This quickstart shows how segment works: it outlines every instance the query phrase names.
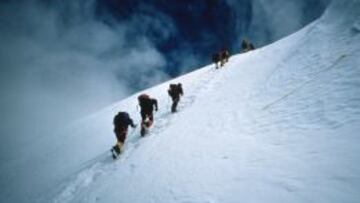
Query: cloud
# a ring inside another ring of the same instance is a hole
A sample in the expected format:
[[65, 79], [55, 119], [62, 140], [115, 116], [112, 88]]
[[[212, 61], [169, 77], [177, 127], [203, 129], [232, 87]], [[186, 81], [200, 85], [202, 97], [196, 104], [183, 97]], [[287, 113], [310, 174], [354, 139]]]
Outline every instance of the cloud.
[[[173, 30], [170, 20], [165, 22], [168, 27], [164, 27], [164, 17], [155, 19], [147, 16], [135, 16], [130, 20], [120, 23], [108, 24], [102, 21], [95, 15], [96, 5], [95, 0], [49, 1], [34, 0], [24, 1], [11, 0], [0, 3], [0, 65], [1, 95], [0, 104], [4, 111], [1, 132], [3, 141], [1, 148], [5, 150], [23, 143], [53, 129], [60, 128], [73, 120], [92, 112], [124, 97], [138, 89], [164, 81], [168, 76], [163, 70], [167, 62], [145, 34], [147, 27], [157, 26], [157, 30]], [[171, 31], [154, 33], [162, 33], [161, 38], [166, 38]], [[144, 28], [142, 32], [134, 34], [134, 30]]]
[[178, 31], [176, 26], [171, 17], [160, 11], [153, 5], [145, 3], [147, 2], [143, 2], [137, 7], [137, 12], [133, 14], [129, 20], [130, 28], [133, 32], [141, 33], [147, 37], [152, 43], [157, 44], [167, 41], [171, 37], [176, 35]]
[[[2, 188], [0, 199], [9, 198], [13, 201], [26, 201], [26, 197], [33, 196], [36, 191], [43, 191], [48, 182], [54, 181], [47, 170], [51, 170], [52, 162], [46, 159], [47, 153], [53, 150], [48, 141], [57, 136], [57, 132], [73, 121], [96, 111], [127, 96], [140, 88], [145, 88], [170, 78], [164, 71], [167, 61], [154, 45], [153, 39], [161, 40], [168, 38], [175, 30], [171, 20], [162, 15], [153, 16], [140, 14], [121, 22], [117, 21], [110, 16], [97, 16], [96, 11], [97, 6], [95, 0], [71, 0], [67, 1], [57, 0], [50, 1], [38, 0], [8, 0], [0, 2], [0, 106], [2, 114], [0, 130], [1, 137], [0, 152], [1, 165], [0, 184]], [[152, 35], [148, 35], [147, 31], [152, 27], [156, 28]], [[71, 146], [68, 142], [63, 146]]]

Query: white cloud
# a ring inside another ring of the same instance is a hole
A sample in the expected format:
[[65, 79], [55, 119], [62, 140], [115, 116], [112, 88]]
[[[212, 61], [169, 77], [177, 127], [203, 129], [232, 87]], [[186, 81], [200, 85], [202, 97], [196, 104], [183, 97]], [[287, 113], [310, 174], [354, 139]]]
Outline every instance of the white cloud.
[[[81, 117], [124, 97], [135, 89], [127, 84], [132, 81], [140, 80], [144, 86], [149, 86], [164, 80], [169, 77], [161, 70], [167, 64], [164, 58], [149, 41], [145, 36], [140, 36], [140, 40], [135, 43], [129, 44], [126, 35], [131, 27], [141, 26], [131, 21], [118, 25], [109, 26], [96, 19], [94, 8], [94, 1], [77, 0], [67, 1], [58, 1], [46, 4], [42, 1], [15, 1], [0, 2], [0, 64], [1, 96], [0, 103], [2, 108], [6, 109], [2, 122], [2, 128], [3, 139], [12, 143], [12, 145], [3, 144], [9, 147], [19, 144], [13, 137], [14, 128], [20, 128], [16, 136], [30, 136], [34, 138], [43, 131], [62, 126], [74, 119]], [[143, 26], [147, 24], [165, 26], [161, 22], [150, 19]], [[35, 128], [35, 124], [43, 122], [48, 124]], [[171, 21], [166, 21], [168, 28], [163, 29], [172, 29]], [[164, 38], [168, 35], [165, 31]]]

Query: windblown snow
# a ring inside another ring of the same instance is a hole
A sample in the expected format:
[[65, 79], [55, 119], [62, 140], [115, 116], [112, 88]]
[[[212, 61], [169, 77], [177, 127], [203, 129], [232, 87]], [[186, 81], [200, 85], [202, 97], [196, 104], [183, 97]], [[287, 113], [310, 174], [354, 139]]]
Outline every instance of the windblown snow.
[[[57, 166], [52, 172], [58, 184], [42, 192], [35, 201], [48, 202], [125, 202], [138, 203], [151, 202], [162, 203], [177, 202], [186, 203], [291, 202], [360, 202], [360, 33], [359, 28], [360, 0], [342, 0], [333, 2], [321, 18], [294, 34], [266, 47], [250, 52], [232, 56], [224, 68], [216, 70], [212, 65], [134, 95], [80, 121], [65, 129], [62, 143], [73, 143], [67, 145], [58, 143], [50, 155]], [[159, 111], [155, 113], [155, 123], [148, 136], [140, 139], [139, 128], [129, 130], [125, 151], [118, 160], [113, 161], [108, 150], [115, 142], [112, 120], [117, 111], [128, 111], [137, 124], [141, 121], [137, 106], [137, 96], [144, 92], [159, 100]], [[185, 94], [179, 104], [178, 113], [170, 114], [171, 101], [166, 93], [169, 83], [182, 82]]]

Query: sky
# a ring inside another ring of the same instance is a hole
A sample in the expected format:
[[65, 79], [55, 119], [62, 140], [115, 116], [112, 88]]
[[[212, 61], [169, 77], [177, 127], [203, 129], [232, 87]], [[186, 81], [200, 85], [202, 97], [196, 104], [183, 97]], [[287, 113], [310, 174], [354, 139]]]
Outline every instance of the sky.
[[[234, 55], [240, 51], [240, 42], [244, 37], [253, 42], [257, 48], [275, 41], [299, 29], [320, 16], [328, 3], [328, 0], [271, 0], [200, 0], [196, 1], [184, 0], [174, 0], [170, 2], [165, 0], [5, 0], [0, 2], [0, 86], [1, 90], [0, 105], [2, 114], [1, 125], [1, 152], [29, 143], [33, 139], [50, 134], [67, 124], [128, 96], [139, 90], [152, 86], [210, 63], [211, 54], [226, 46]], [[5, 159], [5, 153], [1, 153], [0, 158]]]

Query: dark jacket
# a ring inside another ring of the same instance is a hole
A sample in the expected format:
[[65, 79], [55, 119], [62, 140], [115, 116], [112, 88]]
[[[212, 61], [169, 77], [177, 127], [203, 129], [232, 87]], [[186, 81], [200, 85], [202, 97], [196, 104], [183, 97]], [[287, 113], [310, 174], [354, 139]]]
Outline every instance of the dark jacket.
[[170, 84], [170, 87], [168, 91], [169, 96], [173, 99], [176, 99], [181, 98], [179, 97], [183, 95], [183, 90], [181, 85], [180, 83], [178, 84]]
[[218, 53], [216, 53], [212, 55], [212, 61], [215, 63], [219, 62], [221, 58], [220, 54]]
[[153, 112], [155, 106], [155, 109], [157, 112], [158, 108], [158, 104], [156, 99], [149, 98], [145, 98], [140, 100], [139, 99], [139, 103], [141, 110], [141, 112], [145, 112], [148, 113]]
[[124, 112], [119, 112], [114, 118], [113, 123], [115, 127], [115, 129], [123, 128], [127, 128], [129, 125], [133, 127], [135, 127], [135, 126], [132, 119], [130, 117], [128, 113]]
[[114, 131], [118, 142], [124, 143], [127, 135], [128, 126], [136, 127], [134, 124], [132, 119], [130, 118], [128, 113], [124, 112], [119, 112], [114, 118], [113, 122], [114, 126]]
[[221, 58], [224, 59], [229, 58], [230, 53], [229, 52], [229, 51], [225, 49], [221, 51]]

